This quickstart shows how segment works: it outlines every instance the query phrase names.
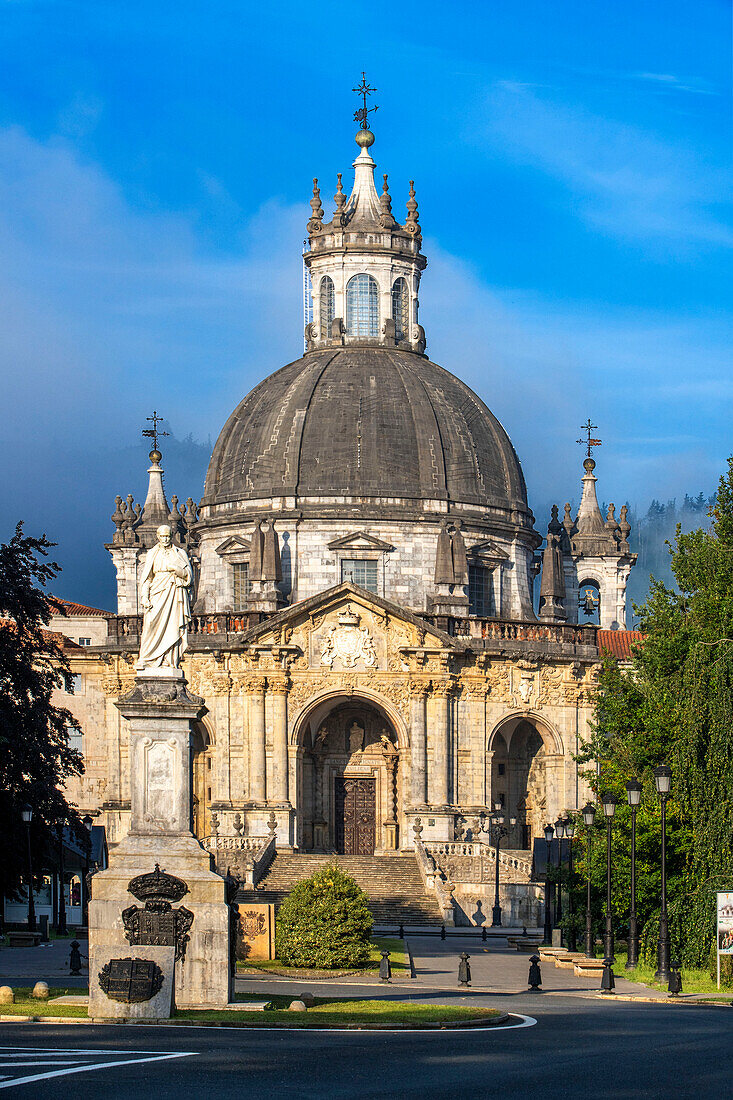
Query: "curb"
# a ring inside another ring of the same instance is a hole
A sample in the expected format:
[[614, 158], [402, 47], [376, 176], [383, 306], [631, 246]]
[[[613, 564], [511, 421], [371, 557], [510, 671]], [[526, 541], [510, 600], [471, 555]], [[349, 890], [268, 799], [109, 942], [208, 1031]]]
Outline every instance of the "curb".
[[505, 1013], [498, 1016], [455, 1021], [414, 1023], [360, 1023], [336, 1025], [330, 1024], [319, 1025], [278, 1022], [261, 1023], [257, 1021], [243, 1023], [213, 1022], [206, 1023], [193, 1020], [168, 1019], [162, 1020], [128, 1020], [73, 1017], [61, 1017], [18, 1015], [0, 1015], [0, 1022], [67, 1024], [128, 1027], [133, 1026], [165, 1026], [207, 1028], [230, 1028], [273, 1029], [305, 1031], [347, 1031], [446, 1030], [481, 1028], [503, 1025], [510, 1019], [511, 1014]]

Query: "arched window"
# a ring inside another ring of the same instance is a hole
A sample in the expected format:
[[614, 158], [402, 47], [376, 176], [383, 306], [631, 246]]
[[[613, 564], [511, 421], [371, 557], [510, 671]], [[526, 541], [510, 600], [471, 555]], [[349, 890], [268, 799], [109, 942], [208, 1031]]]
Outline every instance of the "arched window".
[[395, 333], [397, 341], [407, 340], [409, 329], [409, 293], [407, 281], [401, 277], [394, 282], [392, 290], [392, 314], [395, 325]]
[[320, 306], [319, 313], [321, 338], [330, 339], [332, 335], [332, 323], [334, 319], [335, 309], [335, 303], [334, 284], [330, 277], [326, 276], [321, 280], [320, 287]]
[[369, 337], [375, 338], [379, 336], [379, 309], [378, 288], [375, 278], [365, 273], [361, 273], [352, 277], [347, 284], [346, 300], [347, 324], [347, 335]]
[[593, 580], [586, 580], [579, 583], [579, 622], [600, 625], [601, 599], [599, 584]]

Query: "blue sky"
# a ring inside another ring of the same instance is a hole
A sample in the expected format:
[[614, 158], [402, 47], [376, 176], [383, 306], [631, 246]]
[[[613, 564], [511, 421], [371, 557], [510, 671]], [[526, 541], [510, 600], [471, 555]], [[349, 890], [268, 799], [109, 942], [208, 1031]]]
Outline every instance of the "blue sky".
[[731, 357], [731, 7], [718, 0], [596, 3], [370, 4], [231, 3], [0, 0], [0, 316], [6, 417], [1, 445], [0, 538], [7, 537], [18, 518], [59, 541], [62, 595], [111, 607], [114, 576], [102, 543], [110, 537], [114, 493], [144, 495], [146, 463], [138, 432], [154, 406], [165, 414], [178, 441], [167, 461], [168, 492], [199, 498], [208, 450], [232, 408], [258, 380], [301, 353], [300, 253], [313, 175], [330, 197], [340, 170], [349, 181], [355, 152], [352, 89], [363, 68], [378, 91], [373, 155], [390, 180], [396, 213], [407, 198], [407, 180], [415, 178], [429, 264], [420, 295], [430, 357], [467, 380], [505, 424], [520, 455], [541, 531], [549, 502], [577, 499], [580, 470], [579, 425], [590, 415], [600, 428], [599, 496], [639, 504], [714, 488], [731, 447], [733, 376]]

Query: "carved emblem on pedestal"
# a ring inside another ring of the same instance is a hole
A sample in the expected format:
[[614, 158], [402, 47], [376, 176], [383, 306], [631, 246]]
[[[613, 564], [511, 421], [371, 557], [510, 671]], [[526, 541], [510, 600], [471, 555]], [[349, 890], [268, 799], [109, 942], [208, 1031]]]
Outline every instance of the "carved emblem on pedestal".
[[99, 986], [110, 999], [125, 1003], [141, 1003], [152, 999], [162, 988], [164, 977], [162, 969], [153, 961], [130, 957], [123, 959], [113, 959], [103, 967], [98, 976]]
[[321, 664], [332, 668], [335, 660], [339, 659], [345, 668], [353, 668], [360, 658], [366, 667], [374, 667], [378, 661], [372, 637], [368, 629], [359, 627], [360, 616], [348, 605], [346, 610], [338, 615], [338, 624], [332, 627], [322, 642], [321, 655]]
[[189, 932], [194, 920], [194, 913], [182, 906], [174, 910], [170, 901], [179, 901], [188, 891], [187, 883], [162, 871], [156, 862], [155, 871], [133, 878], [128, 885], [128, 889], [138, 900], [146, 902], [144, 908], [131, 906], [122, 911], [122, 917], [126, 938], [131, 945], [174, 946], [176, 960], [184, 958], [189, 938]]

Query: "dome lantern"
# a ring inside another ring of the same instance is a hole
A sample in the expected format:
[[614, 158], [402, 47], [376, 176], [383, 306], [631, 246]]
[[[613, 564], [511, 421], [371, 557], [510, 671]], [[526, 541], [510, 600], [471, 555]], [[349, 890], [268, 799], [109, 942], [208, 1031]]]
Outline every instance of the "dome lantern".
[[374, 178], [375, 161], [369, 153], [376, 139], [368, 126], [368, 114], [378, 107], [367, 108], [367, 96], [373, 92], [364, 79], [357, 90], [364, 102], [354, 116], [361, 124], [355, 139], [360, 151], [353, 164], [355, 176], [351, 195], [344, 199], [340, 174], [333, 217], [326, 223], [315, 189], [304, 261], [310, 272], [313, 303], [313, 321], [306, 326], [307, 352], [333, 346], [368, 345], [393, 347], [425, 354], [425, 332], [418, 320], [418, 294], [421, 274], [428, 262], [421, 251], [421, 236], [413, 181], [410, 186], [406, 223], [400, 224], [393, 215], [385, 176], [381, 196], [377, 191]]

